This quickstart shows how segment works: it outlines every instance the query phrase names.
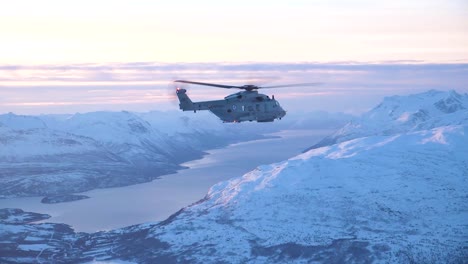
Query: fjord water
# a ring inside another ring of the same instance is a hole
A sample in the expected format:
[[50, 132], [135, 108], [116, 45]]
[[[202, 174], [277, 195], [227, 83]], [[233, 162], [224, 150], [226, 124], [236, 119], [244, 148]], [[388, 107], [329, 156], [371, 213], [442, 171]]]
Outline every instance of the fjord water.
[[20, 208], [27, 211], [49, 214], [53, 217], [43, 222], [65, 223], [70, 225], [77, 231], [92, 232], [102, 230], [108, 230], [141, 223], [159, 221], [163, 220], [180, 209], [203, 198], [211, 186], [221, 181], [240, 176], [254, 169], [260, 165], [282, 161], [298, 154], [333, 131], [327, 130], [289, 130], [271, 134], [276, 138], [271, 138], [233, 144], [224, 148], [209, 150], [203, 158], [182, 164], [189, 169], [180, 170], [176, 174], [166, 175], [151, 182], [118, 188], [99, 189], [81, 193], [90, 197], [90, 199], [58, 204], [41, 204], [42, 197], [14, 198], [0, 200], [0, 208]]

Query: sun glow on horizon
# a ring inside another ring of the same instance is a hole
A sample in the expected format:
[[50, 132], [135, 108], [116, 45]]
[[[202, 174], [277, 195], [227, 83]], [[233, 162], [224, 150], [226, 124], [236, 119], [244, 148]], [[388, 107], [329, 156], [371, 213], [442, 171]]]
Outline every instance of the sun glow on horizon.
[[[273, 91], [287, 108], [294, 109], [302, 106], [297, 100], [305, 100], [307, 107], [337, 111], [361, 111], [382, 96], [434, 89], [466, 91], [468, 52], [468, 2], [463, 0], [415, 0], [411, 1], [337, 0], [252, 0], [226, 1], [204, 0], [197, 1], [179, 0], [167, 1], [131, 0], [100, 1], [18, 0], [5, 3], [0, 10], [0, 29], [2, 36], [0, 43], [0, 112], [37, 113], [104, 110], [145, 110], [157, 108], [177, 109], [177, 105], [170, 104], [168, 88], [174, 78], [240, 85], [248, 83], [261, 84], [267, 83], [282, 84], [302, 82], [324, 82], [327, 86]], [[190, 89], [190, 94], [197, 100], [220, 99], [233, 91]], [[363, 99], [359, 107], [354, 106], [353, 95]]]
[[260, 61], [265, 62], [320, 61], [344, 61], [348, 60], [365, 61], [388, 60], [423, 60], [427, 62], [453, 62], [459, 60], [468, 60], [468, 3], [459, 0], [447, 1], [438, 0], [422, 1], [380, 1], [358, 0], [342, 2], [337, 0], [327, 1], [237, 1], [233, 3], [221, 3], [209, 0], [193, 2], [179, 0], [169, 3], [157, 1], [91, 1], [67, 2], [55, 0], [36, 1], [20, 0], [5, 4], [0, 12], [0, 29], [2, 33], [0, 64], [25, 64], [150, 61], [171, 62], [181, 62]]

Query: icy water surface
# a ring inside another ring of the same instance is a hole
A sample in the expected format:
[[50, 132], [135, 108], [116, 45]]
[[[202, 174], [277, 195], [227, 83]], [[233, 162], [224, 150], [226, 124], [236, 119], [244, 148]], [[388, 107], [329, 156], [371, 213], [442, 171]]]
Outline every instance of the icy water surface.
[[81, 193], [90, 197], [90, 199], [58, 204], [40, 204], [41, 197], [19, 198], [0, 200], [0, 208], [20, 208], [26, 211], [50, 214], [52, 217], [45, 222], [65, 223], [71, 225], [77, 231], [92, 232], [102, 230], [108, 230], [141, 223], [165, 220], [169, 216], [182, 208], [203, 198], [211, 186], [221, 181], [240, 176], [254, 169], [259, 165], [273, 163], [285, 160], [298, 154], [332, 132], [328, 130], [292, 130], [271, 134], [280, 138], [257, 140], [230, 145], [224, 148], [206, 151], [210, 153], [201, 159], [181, 164], [190, 168], [178, 171], [178, 173], [164, 176], [151, 182], [118, 188], [99, 189]]

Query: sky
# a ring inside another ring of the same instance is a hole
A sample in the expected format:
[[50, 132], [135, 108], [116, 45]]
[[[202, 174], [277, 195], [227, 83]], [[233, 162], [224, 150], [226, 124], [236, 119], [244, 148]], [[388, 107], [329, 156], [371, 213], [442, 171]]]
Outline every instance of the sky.
[[[285, 108], [295, 110], [321, 110], [360, 113], [378, 103], [384, 96], [414, 93], [430, 89], [467, 91], [468, 37], [468, 0], [399, 0], [387, 1], [365, 0], [308, 0], [272, 1], [255, 0], [221, 1], [208, 0], [190, 1], [179, 0], [167, 1], [122, 0], [100, 1], [17, 0], [3, 4], [0, 10], [0, 113], [11, 112], [23, 114], [85, 112], [103, 110], [119, 110], [142, 111], [177, 109], [177, 104], [171, 103], [170, 82], [174, 78], [234, 84], [254, 83], [275, 85], [299, 82], [324, 82], [320, 87], [267, 91], [275, 94]], [[189, 91], [196, 100], [218, 99], [232, 92], [189, 86]]]

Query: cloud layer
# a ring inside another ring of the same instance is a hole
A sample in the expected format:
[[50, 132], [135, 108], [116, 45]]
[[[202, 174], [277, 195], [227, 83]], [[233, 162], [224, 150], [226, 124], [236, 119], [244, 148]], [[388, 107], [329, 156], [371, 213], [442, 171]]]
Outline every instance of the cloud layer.
[[[177, 103], [172, 103], [174, 86], [170, 80], [183, 79], [237, 85], [249, 83], [260, 85], [271, 85], [308, 82], [323, 82], [322, 86], [263, 90], [269, 94], [274, 93], [286, 109], [296, 111], [323, 110], [359, 113], [371, 107], [385, 96], [397, 94], [408, 94], [432, 89], [447, 90], [452, 89], [462, 92], [468, 92], [468, 64], [429, 64], [417, 61], [400, 61], [365, 63], [348, 61], [335, 63], [167, 63], [140, 62], [98, 64], [44, 65], [0, 65], [0, 112], [33, 113], [61, 113], [84, 112], [102, 110], [129, 110], [140, 111], [177, 109]], [[195, 100], [211, 100], [221, 98], [234, 91], [192, 85], [188, 87], [189, 95]]]

